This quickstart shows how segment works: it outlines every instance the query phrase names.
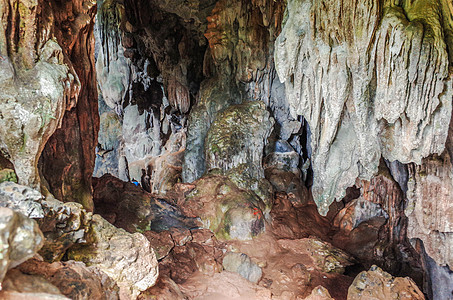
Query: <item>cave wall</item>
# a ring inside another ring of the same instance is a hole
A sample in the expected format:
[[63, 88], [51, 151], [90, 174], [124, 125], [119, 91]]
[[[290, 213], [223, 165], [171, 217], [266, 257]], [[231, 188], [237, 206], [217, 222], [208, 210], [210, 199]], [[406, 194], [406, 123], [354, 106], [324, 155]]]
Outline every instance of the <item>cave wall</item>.
[[[97, 104], [92, 100], [97, 98], [93, 59], [93, 41], [92, 31], [96, 9], [96, 1], [2, 1], [0, 9], [2, 16], [0, 40], [1, 62], [2, 66], [1, 85], [4, 91], [1, 96], [2, 122], [1, 146], [3, 155], [13, 163], [20, 183], [35, 187], [43, 187], [65, 200], [74, 200], [82, 203], [88, 208], [92, 208], [91, 197], [91, 177], [94, 155], [93, 146], [97, 138], [98, 124]], [[41, 179], [38, 170], [38, 161], [42, 153], [44, 158], [40, 165]]]
[[357, 177], [369, 180], [376, 173], [381, 156], [390, 161], [413, 162], [420, 164], [422, 159], [434, 153], [439, 154], [443, 152], [448, 131], [444, 128], [451, 118], [452, 81], [451, 72], [451, 4], [445, 1], [339, 1], [334, 4], [321, 1], [289, 1], [286, 20], [276, 45], [276, 65], [281, 80], [285, 82], [288, 100], [293, 114], [304, 116], [311, 127], [312, 139], [314, 180], [313, 193], [320, 212], [326, 214], [329, 206], [334, 200], [342, 198], [347, 187], [352, 186]]

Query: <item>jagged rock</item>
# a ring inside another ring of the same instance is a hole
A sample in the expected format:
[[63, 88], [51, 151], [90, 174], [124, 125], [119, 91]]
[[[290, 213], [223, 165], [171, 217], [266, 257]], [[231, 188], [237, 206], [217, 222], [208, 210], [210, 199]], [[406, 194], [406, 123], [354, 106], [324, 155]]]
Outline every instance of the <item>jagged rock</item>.
[[331, 300], [333, 299], [327, 289], [322, 286], [316, 286], [312, 291], [312, 293], [304, 300]]
[[319, 1], [288, 1], [287, 14], [282, 31], [275, 44], [276, 69], [286, 88], [286, 97], [293, 115], [303, 115], [310, 125], [313, 154], [312, 163], [314, 174], [313, 195], [321, 214], [325, 215], [331, 202], [343, 198], [346, 188], [354, 184], [357, 177], [368, 179], [377, 172], [381, 155], [390, 161], [398, 160], [403, 163], [413, 162], [420, 163], [423, 158], [433, 153], [442, 153], [448, 133], [443, 127], [450, 122], [452, 107], [450, 100], [453, 92], [448, 49], [451, 45], [451, 33], [444, 35], [444, 28], [452, 28], [451, 9], [445, 1], [425, 2], [421, 1], [398, 3], [390, 0], [383, 4], [378, 1], [350, 0], [335, 4]]
[[152, 231], [145, 231], [143, 234], [148, 240], [150, 243], [156, 254], [156, 257], [159, 261], [167, 256], [170, 252], [175, 246], [175, 243], [170, 232], [171, 231], [164, 231], [159, 233]]
[[408, 277], [404, 278], [400, 277], [394, 277], [376, 266], [372, 266], [369, 271], [362, 271], [355, 279], [348, 291], [348, 300], [359, 299], [380, 299], [384, 300], [393, 299], [419, 299], [423, 300], [426, 299], [413, 280]]
[[119, 298], [119, 289], [115, 282], [104, 273], [95, 267], [86, 267], [84, 263], [72, 261], [48, 263], [34, 259], [31, 259], [20, 265], [17, 269], [31, 277], [41, 276], [41, 280], [46, 279], [52, 284], [64, 295], [73, 300], [96, 299], [114, 300]]
[[17, 183], [7, 181], [0, 183], [0, 207], [7, 207], [16, 211], [20, 212], [30, 218], [44, 218], [44, 213], [40, 203], [43, 197], [39, 192], [29, 187], [17, 184]]
[[142, 234], [138, 233], [131, 234], [110, 224], [100, 216], [95, 214], [92, 219], [90, 226], [91, 239], [87, 245], [69, 248], [68, 257], [72, 259], [85, 262], [88, 266], [96, 266], [114, 280], [120, 288], [120, 298], [129, 299], [135, 299], [139, 293], [154, 285], [158, 276], [158, 265], [155, 254], [148, 241]]
[[194, 189], [184, 197], [178, 199], [178, 205], [187, 216], [199, 216], [205, 228], [208, 228], [214, 232], [217, 238], [226, 239], [238, 239], [242, 240], [251, 239], [256, 236], [264, 230], [264, 214], [270, 210], [269, 203], [265, 203], [254, 193], [250, 191], [241, 189], [226, 177], [212, 174], [203, 177], [194, 183]]
[[37, 220], [45, 237], [45, 241], [43, 246], [39, 253], [46, 260], [51, 262], [60, 260], [69, 248], [76, 244], [86, 242], [87, 234], [90, 227], [89, 225], [91, 221], [92, 213], [85, 210], [81, 204], [73, 202], [62, 203], [49, 195], [45, 200], [41, 201], [42, 208], [44, 212], [44, 217]]
[[310, 199], [303, 199], [302, 204], [295, 201], [294, 197], [281, 193], [276, 193], [271, 213], [270, 214], [271, 218], [272, 232], [276, 237], [286, 239], [305, 238], [311, 235], [321, 236], [326, 236], [328, 231], [329, 223], [328, 219], [319, 215], [315, 203], [307, 201]]
[[451, 203], [451, 196], [453, 192], [453, 176], [452, 172], [453, 166], [449, 153], [447, 151], [441, 156], [436, 156], [429, 158], [423, 160], [423, 164], [419, 166], [415, 165], [409, 165], [409, 176], [407, 196], [408, 202], [405, 213], [408, 217], [408, 223], [407, 234], [409, 238], [418, 238], [423, 241], [427, 254], [431, 257], [441, 266], [448, 265], [451, 270], [453, 270], [453, 209]]
[[28, 218], [24, 215], [20, 213], [4, 207], [0, 207], [0, 255], [1, 259], [0, 264], [0, 284], [3, 279], [8, 269], [15, 267], [26, 260], [34, 256], [37, 251], [41, 248], [44, 240], [43, 235], [35, 221]]
[[223, 261], [223, 266], [226, 271], [234, 272], [239, 274], [246, 279], [254, 283], [258, 283], [262, 276], [262, 271], [260, 267], [250, 259], [247, 255], [243, 253], [239, 253], [229, 252], [224, 256]]
[[2, 289], [0, 292], [0, 298], [6, 300], [25, 300], [29, 299], [38, 300], [66, 300], [71, 299], [64, 296], [55, 285], [40, 276], [25, 274], [16, 269], [12, 269], [7, 273], [2, 285]]

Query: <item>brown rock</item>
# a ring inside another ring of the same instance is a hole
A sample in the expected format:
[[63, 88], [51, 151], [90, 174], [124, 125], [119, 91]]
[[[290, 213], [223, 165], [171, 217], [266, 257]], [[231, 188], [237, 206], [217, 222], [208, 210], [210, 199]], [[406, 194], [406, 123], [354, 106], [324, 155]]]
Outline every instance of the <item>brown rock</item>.
[[61, 125], [50, 138], [45, 147], [40, 162], [41, 170], [49, 186], [49, 191], [58, 199], [64, 202], [79, 202], [89, 211], [93, 210], [91, 182], [95, 159], [95, 150], [99, 125], [97, 87], [94, 68], [94, 38], [93, 34], [94, 20], [97, 9], [95, 1], [76, 0], [78, 1], [52, 1], [48, 7], [53, 9], [52, 13], [55, 20], [54, 32], [58, 41], [62, 46], [67, 61], [71, 61], [72, 65], [80, 80], [80, 87], [77, 104], [74, 109], [65, 113]]
[[327, 289], [322, 286], [316, 286], [312, 291], [311, 295], [304, 299], [307, 300], [333, 300], [333, 299], [330, 295]]
[[42, 277], [37, 275], [31, 275], [25, 274], [16, 269], [12, 269], [7, 273], [2, 285], [2, 289], [0, 292], [0, 298], [6, 300], [49, 300], [53, 299], [56, 300], [69, 299], [62, 294], [57, 287]]
[[374, 299], [379, 300], [402, 299], [413, 300], [418, 299], [422, 300], [426, 299], [413, 280], [408, 277], [404, 278], [400, 277], [394, 277], [376, 266], [372, 266], [369, 271], [362, 271], [355, 279], [348, 291], [348, 300], [361, 299]]
[[119, 289], [115, 282], [104, 273], [95, 267], [88, 267], [82, 262], [73, 261], [48, 263], [34, 259], [31, 259], [19, 266], [18, 269], [22, 272], [31, 276], [40, 276], [44, 278], [54, 285], [61, 293], [71, 299], [76, 300], [90, 299], [99, 300], [110, 300], [119, 299]]

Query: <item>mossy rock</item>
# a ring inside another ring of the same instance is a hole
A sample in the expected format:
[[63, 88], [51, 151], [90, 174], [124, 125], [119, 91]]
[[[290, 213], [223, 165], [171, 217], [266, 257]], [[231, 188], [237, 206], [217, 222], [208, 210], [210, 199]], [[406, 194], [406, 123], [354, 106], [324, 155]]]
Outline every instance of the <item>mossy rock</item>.
[[16, 174], [13, 169], [2, 169], [4, 170], [0, 170], [0, 183], [7, 181], [15, 182], [16, 183], [18, 182]]

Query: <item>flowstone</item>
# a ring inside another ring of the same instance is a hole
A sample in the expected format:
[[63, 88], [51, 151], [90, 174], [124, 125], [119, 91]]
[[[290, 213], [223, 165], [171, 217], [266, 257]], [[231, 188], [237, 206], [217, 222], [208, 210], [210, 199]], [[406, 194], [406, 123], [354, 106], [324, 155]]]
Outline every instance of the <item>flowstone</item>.
[[286, 85], [286, 97], [293, 115], [303, 115], [311, 128], [312, 163], [314, 175], [313, 194], [321, 214], [325, 215], [330, 204], [344, 196], [346, 188], [352, 186], [357, 178], [369, 179], [377, 173], [381, 156], [390, 161], [421, 163], [421, 159], [433, 153], [440, 154], [444, 149], [447, 136], [445, 125], [450, 122], [452, 107], [451, 100], [453, 91], [448, 48], [451, 48], [452, 34], [451, 6], [444, 1], [404, 1], [401, 5], [389, 0], [382, 5], [381, 1], [349, 0], [333, 3], [326, 1], [290, 0], [288, 4], [282, 31], [275, 44], [275, 64], [280, 79]]

